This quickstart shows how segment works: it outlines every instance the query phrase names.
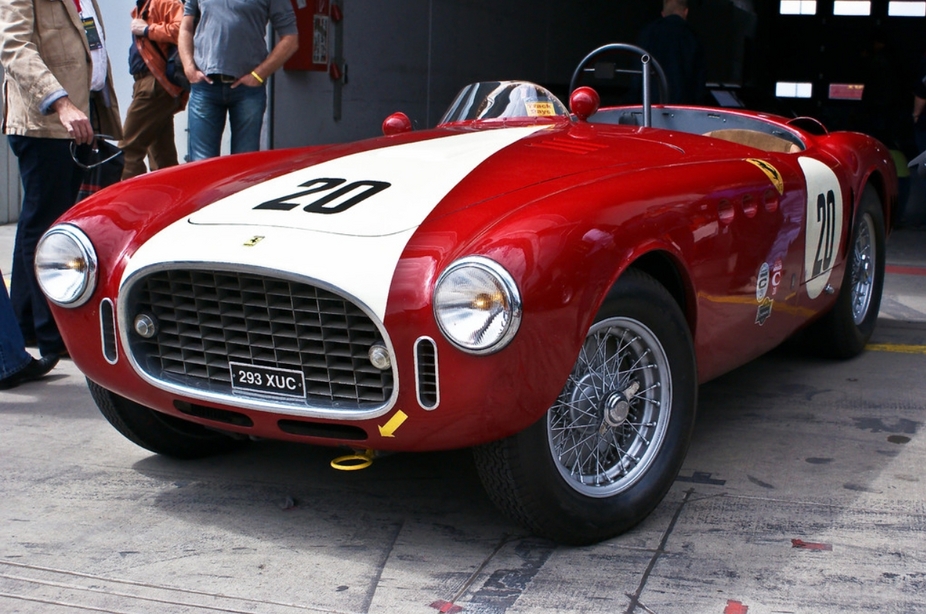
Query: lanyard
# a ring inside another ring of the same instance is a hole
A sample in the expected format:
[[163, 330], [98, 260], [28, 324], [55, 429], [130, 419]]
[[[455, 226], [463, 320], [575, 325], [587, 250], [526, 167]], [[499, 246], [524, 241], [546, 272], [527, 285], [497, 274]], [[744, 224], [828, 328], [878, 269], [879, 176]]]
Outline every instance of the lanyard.
[[74, 0], [74, 2], [78, 11], [79, 14], [82, 14], [82, 9], [80, 0]]

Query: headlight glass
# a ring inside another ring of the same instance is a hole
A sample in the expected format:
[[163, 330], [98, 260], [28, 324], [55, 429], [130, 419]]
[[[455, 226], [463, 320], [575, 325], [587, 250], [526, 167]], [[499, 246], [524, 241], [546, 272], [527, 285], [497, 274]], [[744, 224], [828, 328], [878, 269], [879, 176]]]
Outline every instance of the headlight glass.
[[36, 249], [35, 268], [37, 279], [41, 289], [48, 299], [59, 306], [68, 307], [76, 307], [85, 303], [95, 289], [98, 264], [96, 254], [90, 241], [82, 231], [76, 227], [68, 224], [62, 224], [51, 229], [42, 237]]
[[509, 343], [517, 331], [521, 317], [521, 300], [516, 284], [508, 272], [496, 262], [484, 257], [472, 256], [455, 261], [440, 276], [434, 289], [433, 306], [435, 318], [444, 336], [456, 346], [466, 351], [477, 354], [486, 354], [500, 350]]

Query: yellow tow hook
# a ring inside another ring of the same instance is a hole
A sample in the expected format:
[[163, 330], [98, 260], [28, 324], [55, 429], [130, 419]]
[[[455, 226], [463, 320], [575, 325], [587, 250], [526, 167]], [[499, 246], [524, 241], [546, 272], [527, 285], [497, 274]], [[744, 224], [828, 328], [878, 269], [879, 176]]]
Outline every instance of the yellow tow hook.
[[334, 459], [330, 462], [331, 467], [337, 470], [344, 471], [355, 471], [365, 469], [372, 465], [376, 453], [372, 450], [368, 449], [361, 452], [355, 452], [351, 454], [341, 456]]

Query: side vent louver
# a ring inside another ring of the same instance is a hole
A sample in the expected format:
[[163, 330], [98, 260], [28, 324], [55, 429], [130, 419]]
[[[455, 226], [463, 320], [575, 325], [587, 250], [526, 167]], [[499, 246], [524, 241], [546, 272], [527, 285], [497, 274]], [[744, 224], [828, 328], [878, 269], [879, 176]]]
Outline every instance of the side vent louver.
[[423, 337], [416, 341], [415, 348], [416, 383], [418, 402], [424, 410], [434, 410], [439, 404], [439, 388], [437, 351], [435, 342], [431, 338]]
[[118, 351], [116, 337], [116, 329], [114, 308], [111, 300], [107, 298], [102, 301], [100, 305], [100, 320], [102, 351], [107, 362], [114, 365], [118, 359]]

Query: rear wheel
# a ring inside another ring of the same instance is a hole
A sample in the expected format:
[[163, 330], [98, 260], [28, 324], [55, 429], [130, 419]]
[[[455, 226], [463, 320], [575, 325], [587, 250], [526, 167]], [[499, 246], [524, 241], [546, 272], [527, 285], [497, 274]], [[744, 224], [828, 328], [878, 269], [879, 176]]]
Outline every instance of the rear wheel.
[[162, 455], [187, 459], [205, 457], [228, 452], [240, 448], [248, 442], [243, 439], [236, 439], [194, 423], [161, 413], [122, 397], [87, 379], [88, 384], [92, 397], [103, 415], [121, 434], [134, 443], [148, 450]]
[[853, 229], [842, 286], [833, 309], [811, 328], [815, 345], [822, 354], [837, 358], [850, 358], [861, 353], [873, 333], [879, 312], [885, 274], [885, 233], [883, 212], [877, 192], [867, 185], [863, 193]]
[[631, 270], [620, 279], [590, 328], [574, 368], [560, 396], [543, 418], [526, 430], [506, 439], [476, 448], [475, 453], [479, 474], [494, 503], [532, 531], [563, 543], [580, 544], [594, 543], [626, 531], [647, 516], [665, 496], [684, 460], [693, 427], [697, 391], [695, 362], [690, 335], [681, 310], [666, 290], [648, 275]]

